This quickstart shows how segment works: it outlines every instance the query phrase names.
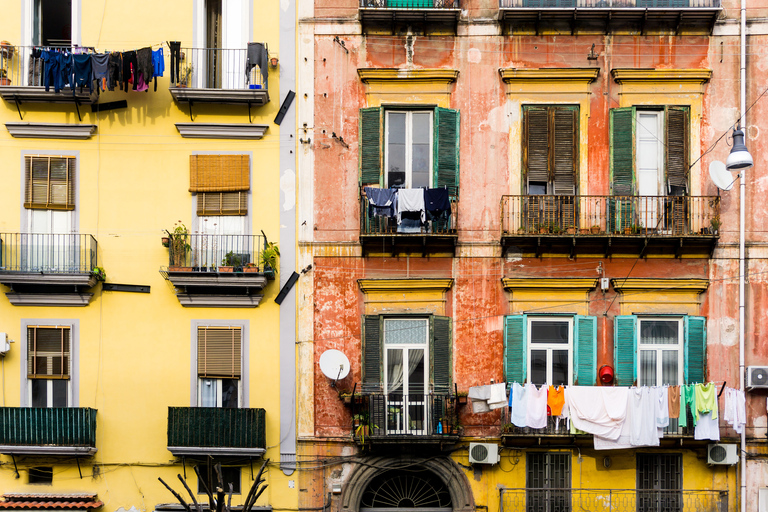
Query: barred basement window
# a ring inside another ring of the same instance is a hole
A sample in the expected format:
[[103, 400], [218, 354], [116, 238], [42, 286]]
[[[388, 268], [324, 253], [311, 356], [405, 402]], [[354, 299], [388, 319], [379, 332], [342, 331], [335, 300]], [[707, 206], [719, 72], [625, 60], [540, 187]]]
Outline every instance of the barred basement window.
[[75, 180], [76, 158], [59, 156], [25, 156], [25, 192], [24, 207], [28, 209], [42, 209], [75, 210]]
[[28, 471], [28, 484], [45, 484], [47, 485], [52, 484], [53, 471], [52, 467], [30, 467]]

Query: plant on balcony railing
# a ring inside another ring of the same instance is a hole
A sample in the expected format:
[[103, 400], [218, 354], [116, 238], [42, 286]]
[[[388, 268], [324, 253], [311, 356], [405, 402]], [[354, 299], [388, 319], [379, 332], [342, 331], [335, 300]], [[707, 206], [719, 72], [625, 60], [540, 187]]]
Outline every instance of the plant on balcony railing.
[[189, 231], [180, 219], [174, 226], [172, 231], [167, 231], [169, 238], [169, 245], [171, 261], [171, 265], [175, 267], [182, 267], [186, 259], [186, 254], [191, 248], [188, 242], [189, 236]]

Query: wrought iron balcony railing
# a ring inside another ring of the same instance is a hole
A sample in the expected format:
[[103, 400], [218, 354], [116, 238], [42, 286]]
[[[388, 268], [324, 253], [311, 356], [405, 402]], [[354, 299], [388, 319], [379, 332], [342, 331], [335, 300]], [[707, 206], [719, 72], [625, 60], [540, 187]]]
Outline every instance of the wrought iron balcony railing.
[[458, 436], [458, 414], [455, 398], [448, 394], [406, 395], [398, 393], [375, 393], [363, 395], [359, 402], [353, 402], [353, 433], [356, 439], [364, 443], [369, 436], [373, 438], [402, 437]]
[[167, 433], [169, 450], [175, 454], [184, 454], [208, 452], [237, 453], [262, 453], [266, 450], [265, 409], [245, 408], [174, 407], [169, 407]]
[[459, 9], [459, 0], [360, 0], [360, 8], [367, 8], [390, 9], [418, 10], [423, 9]]
[[[383, 215], [375, 208], [370, 206], [368, 199], [362, 191], [360, 201], [361, 235], [414, 235], [453, 236], [457, 235], [458, 211], [458, 198], [450, 196], [450, 210], [435, 214], [426, 211], [424, 215], [425, 219], [423, 223], [416, 221], [407, 226], [403, 223], [399, 223], [396, 215], [393, 210], [390, 215]], [[420, 227], [415, 224], [422, 224]]]
[[88, 234], [46, 234], [24, 233], [0, 233], [0, 273], [27, 273], [88, 274], [93, 272], [97, 264], [97, 243], [94, 237]]
[[502, 236], [541, 235], [571, 236], [622, 235], [660, 237], [700, 236], [717, 237], [720, 224], [720, 198], [716, 196], [640, 196], [508, 195], [501, 198]]
[[648, 8], [671, 9], [689, 9], [704, 8], [711, 9], [720, 7], [720, 0], [500, 0], [499, 7], [505, 9], [524, 8], [522, 9], [541, 8], [577, 9], [644, 9]]
[[96, 410], [89, 408], [34, 408], [0, 407], [0, 452], [5, 453], [32, 453], [31, 448], [38, 448], [41, 454], [47, 450], [53, 453], [58, 448], [84, 448], [86, 452], [95, 452], [96, 440]]
[[263, 235], [212, 235], [200, 234], [178, 235], [172, 234], [168, 240], [169, 258], [168, 270], [179, 272], [265, 272], [261, 260], [261, 255], [265, 244]]
[[213, 89], [226, 90], [239, 89], [266, 90], [269, 82], [262, 77], [268, 74], [268, 70], [262, 70], [257, 65], [248, 70], [248, 50], [244, 48], [240, 49], [205, 48], [181, 48], [182, 54], [179, 79], [171, 86], [184, 87], [195, 89]]
[[728, 509], [728, 490], [662, 490], [616, 489], [552, 488], [505, 488], [500, 490], [501, 498], [501, 512], [555, 511], [560, 512], [580, 511], [629, 512], [643, 511], [648, 512], [697, 512], [701, 511], [724, 512]]
[[[556, 417], [550, 416], [547, 419], [547, 424], [545, 428], [539, 429], [524, 427], [518, 427], [510, 423], [508, 408], [504, 408], [502, 414], [502, 421], [503, 425], [502, 432], [502, 436], [519, 437], [560, 437], [580, 434], [572, 434], [567, 420], [561, 418], [559, 422]], [[664, 437], [677, 438], [694, 436], [694, 426], [690, 411], [688, 411], [687, 426], [681, 427], [677, 418], [670, 418], [670, 422], [669, 426], [663, 429], [664, 433]]]

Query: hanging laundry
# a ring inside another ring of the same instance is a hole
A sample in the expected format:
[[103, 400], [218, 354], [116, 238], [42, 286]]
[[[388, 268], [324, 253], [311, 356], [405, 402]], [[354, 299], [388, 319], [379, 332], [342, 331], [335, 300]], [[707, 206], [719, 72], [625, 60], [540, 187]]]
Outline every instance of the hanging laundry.
[[379, 216], [394, 217], [395, 213], [396, 195], [396, 189], [385, 189], [370, 187], [365, 187], [364, 190], [369, 203], [369, 216]]
[[568, 406], [570, 419], [575, 428], [608, 439], [617, 439], [621, 433], [621, 429], [627, 413], [627, 399], [628, 389], [620, 387], [570, 386], [565, 390], [565, 402]]
[[547, 397], [548, 387], [544, 385], [537, 389], [536, 384], [528, 383], [526, 387], [527, 404], [526, 411], [526, 423], [528, 427], [539, 429], [547, 427]]
[[175, 85], [181, 81], [180, 71], [181, 57], [181, 44], [178, 40], [169, 42], [170, 60], [170, 81], [172, 85]]
[[76, 92], [76, 88], [80, 86], [80, 92], [82, 93], [86, 84], [90, 95], [92, 92], [92, 75], [91, 56], [88, 54], [78, 54], [73, 55], [72, 78], [70, 81], [72, 90], [74, 96]]
[[95, 53], [90, 55], [91, 59], [91, 65], [92, 71], [91, 80], [96, 83], [96, 91], [105, 91], [106, 87], [109, 69], [108, 67], [110, 55], [108, 54], [97, 54]]
[[491, 410], [505, 407], [507, 404], [506, 387], [504, 383], [498, 383], [490, 385], [490, 395], [488, 399], [488, 405]]
[[512, 404], [510, 412], [510, 422], [517, 427], [523, 428], [527, 426], [527, 389], [518, 383], [512, 383], [511, 391], [512, 395]]
[[657, 406], [656, 405], [657, 397], [651, 388], [642, 387], [629, 389], [629, 399], [627, 409], [627, 421], [630, 426], [630, 444], [633, 446], [659, 446], [659, 440], [656, 413]]
[[247, 58], [245, 71], [247, 78], [250, 78], [251, 71], [254, 67], [258, 66], [260, 70], [262, 78], [262, 84], [265, 89], [267, 87], [268, 79], [268, 70], [267, 65], [268, 55], [267, 50], [263, 44], [259, 43], [248, 43], [247, 48]]
[[667, 386], [656, 386], [651, 388], [655, 409], [656, 425], [659, 430], [659, 437], [663, 437], [663, 429], [669, 426], [670, 422], [669, 413], [669, 394]]
[[702, 412], [703, 413], [712, 411], [713, 419], [717, 419], [717, 399], [716, 386], [712, 383], [702, 384], [704, 383], [695, 384], [695, 390], [696, 410], [699, 414], [700, 417]]
[[133, 82], [133, 90], [136, 90], [138, 86], [133, 73], [137, 69], [136, 51], [128, 51], [122, 53], [122, 82], [121, 89], [128, 93], [129, 87], [129, 82]]
[[560, 416], [563, 410], [565, 397], [565, 387], [561, 386], [557, 387], [553, 386], [549, 386], [547, 398], [547, 405], [549, 409], [549, 413], [553, 416]]
[[121, 80], [122, 82], [122, 54], [118, 52], [109, 53], [108, 74], [107, 87], [109, 91], [113, 91], [117, 85], [122, 90]]
[[688, 415], [687, 412], [690, 411], [694, 427], [697, 423], [698, 419], [698, 414], [696, 410], [696, 401], [694, 385], [683, 385], [681, 388], [680, 415], [679, 420], [679, 426], [684, 427], [688, 427], [687, 420]]
[[668, 403], [669, 419], [676, 419], [680, 417], [680, 386], [668, 386]]
[[62, 55], [57, 51], [46, 50], [41, 53], [41, 57], [43, 62], [43, 83], [46, 92], [50, 92], [50, 86], [53, 85], [55, 94], [56, 93], [60, 92], [63, 87], [64, 82], [62, 76]]
[[[425, 219], [424, 189], [418, 188], [416, 189], [398, 189], [397, 209], [396, 210], [397, 214], [398, 232], [420, 232]], [[412, 213], [411, 219], [404, 217], [404, 213]]]
[[157, 77], [162, 77], [164, 73], [165, 66], [164, 62], [163, 49], [162, 47], [152, 52], [153, 75], [154, 81], [154, 91], [157, 92]]
[[149, 87], [149, 84], [153, 77], [153, 69], [154, 71], [152, 51], [151, 47], [144, 47], [136, 51], [137, 59], [137, 65], [135, 69], [137, 70], [137, 79], [139, 80], [139, 84], [136, 88], [137, 91], [148, 91]]
[[723, 416], [725, 421], [739, 434], [743, 434], [746, 421], [745, 398], [744, 391], [726, 387], [724, 395], [724, 407]]
[[720, 441], [720, 436], [719, 421], [717, 418], [717, 403], [715, 402], [714, 408], [710, 411], [700, 415], [696, 424], [694, 431], [694, 440], [705, 440]]
[[468, 398], [471, 399], [472, 407], [475, 414], [488, 412], [491, 410], [487, 403], [491, 395], [490, 385], [486, 385], [484, 386], [480, 386], [470, 387], [468, 390]]
[[28, 79], [28, 84], [31, 86], [43, 86], [43, 68], [42, 51], [37, 48], [33, 48], [29, 56]]
[[426, 216], [432, 232], [444, 232], [450, 229], [450, 218], [451, 210], [449, 194], [447, 188], [429, 188], [424, 190]]

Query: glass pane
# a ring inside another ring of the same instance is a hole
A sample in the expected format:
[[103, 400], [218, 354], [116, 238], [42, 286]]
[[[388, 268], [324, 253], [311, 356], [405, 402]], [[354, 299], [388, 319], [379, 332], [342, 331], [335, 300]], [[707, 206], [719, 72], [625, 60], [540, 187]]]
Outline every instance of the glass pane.
[[200, 382], [201, 389], [200, 396], [201, 396], [200, 403], [201, 407], [217, 407], [217, 382], [213, 379], [201, 379]]
[[552, 355], [553, 359], [552, 364], [552, 380], [549, 384], [557, 386], [562, 385], [568, 385], [568, 371], [569, 363], [568, 359], [569, 350], [553, 350]]
[[680, 323], [676, 320], [640, 320], [640, 344], [677, 344], [679, 341], [678, 331]]
[[422, 344], [426, 344], [427, 328], [427, 322], [424, 320], [385, 320], [385, 344], [401, 344], [405, 343]]
[[401, 187], [405, 185], [406, 160], [405, 138], [406, 130], [406, 113], [389, 113], [387, 120], [387, 183], [389, 187]]
[[395, 393], [402, 394], [402, 389], [404, 377], [403, 358], [403, 349], [387, 349], [387, 372], [386, 379], [388, 384], [387, 387], [387, 393]]
[[546, 384], [547, 356], [547, 350], [531, 350], [531, 382], [535, 384]]
[[531, 343], [568, 343], [568, 337], [569, 323], [564, 321], [536, 320], [531, 323]]
[[414, 144], [412, 148], [412, 188], [416, 188], [423, 187], [428, 188], [430, 185], [430, 144]]
[[238, 408], [238, 381], [233, 379], [222, 379], [222, 407], [227, 408]]
[[32, 397], [32, 407], [37, 407], [44, 408], [48, 406], [47, 401], [48, 381], [43, 379], [32, 379], [30, 381]]
[[412, 124], [413, 144], [430, 144], [431, 122], [431, 114], [428, 112], [416, 112], [412, 114]]
[[639, 372], [640, 372], [638, 385], [642, 386], [653, 386], [657, 385], [656, 378], [656, 351], [652, 350], [640, 350], [640, 367]]
[[67, 393], [68, 387], [68, 380], [52, 380], [53, 402], [52, 407], [68, 407]]
[[662, 385], [676, 385], [680, 384], [678, 374], [678, 351], [664, 350], [662, 353]]
[[421, 400], [425, 392], [424, 387], [425, 372], [424, 371], [424, 349], [410, 349], [408, 352], [408, 394], [411, 401], [417, 400]]

